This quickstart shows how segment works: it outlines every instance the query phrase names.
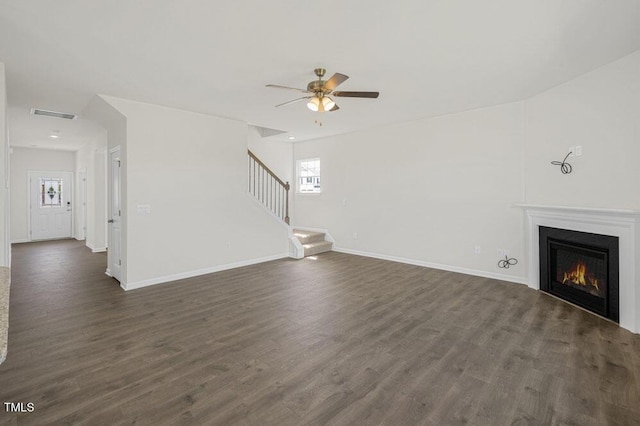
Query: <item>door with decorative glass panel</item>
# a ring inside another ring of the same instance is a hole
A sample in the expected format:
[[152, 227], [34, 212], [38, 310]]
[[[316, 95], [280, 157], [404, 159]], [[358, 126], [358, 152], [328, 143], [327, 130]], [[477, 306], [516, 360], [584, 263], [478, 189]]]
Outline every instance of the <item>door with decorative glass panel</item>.
[[43, 172], [29, 171], [30, 189], [30, 240], [60, 239], [72, 237], [72, 172]]

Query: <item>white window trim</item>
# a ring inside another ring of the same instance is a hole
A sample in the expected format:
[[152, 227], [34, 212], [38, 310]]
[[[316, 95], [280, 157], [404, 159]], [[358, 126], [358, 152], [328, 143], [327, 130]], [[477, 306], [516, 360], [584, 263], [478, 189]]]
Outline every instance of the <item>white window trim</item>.
[[[316, 196], [321, 195], [323, 191], [322, 162], [320, 157], [315, 157], [311, 158], [306, 158], [300, 159], [296, 161], [296, 174], [295, 178], [296, 184], [296, 195], [300, 195], [307, 196], [307, 195]], [[320, 175], [319, 173], [320, 181], [320, 189], [317, 191], [301, 191], [300, 186], [301, 163], [306, 162], [310, 162], [313, 161], [320, 161]]]

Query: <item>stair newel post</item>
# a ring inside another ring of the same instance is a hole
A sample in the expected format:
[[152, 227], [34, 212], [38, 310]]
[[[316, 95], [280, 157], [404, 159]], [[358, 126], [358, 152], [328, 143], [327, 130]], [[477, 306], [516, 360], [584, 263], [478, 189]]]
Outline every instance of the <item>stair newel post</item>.
[[289, 192], [290, 186], [288, 180], [284, 186], [285, 190], [285, 217], [284, 219], [286, 224], [288, 225], [290, 224], [289, 213]]

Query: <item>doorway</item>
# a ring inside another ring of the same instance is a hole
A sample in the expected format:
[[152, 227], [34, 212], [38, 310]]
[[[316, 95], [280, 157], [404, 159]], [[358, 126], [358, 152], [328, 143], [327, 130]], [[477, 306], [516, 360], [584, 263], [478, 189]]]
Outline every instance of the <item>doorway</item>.
[[121, 236], [122, 232], [121, 223], [121, 165], [121, 158], [120, 147], [114, 147], [109, 153], [110, 180], [109, 184], [109, 216], [108, 223], [109, 227], [108, 254], [108, 265], [107, 274], [120, 281], [122, 273], [121, 248]]
[[38, 240], [72, 238], [73, 211], [72, 206], [73, 194], [72, 179], [74, 175], [70, 172], [47, 172], [29, 171], [29, 206], [30, 212], [29, 231], [31, 240]]

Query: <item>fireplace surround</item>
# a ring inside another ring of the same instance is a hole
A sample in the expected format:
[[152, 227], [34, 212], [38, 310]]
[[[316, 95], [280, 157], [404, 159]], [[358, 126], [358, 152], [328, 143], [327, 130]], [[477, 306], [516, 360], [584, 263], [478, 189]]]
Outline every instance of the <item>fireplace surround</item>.
[[616, 322], [619, 322], [619, 250], [618, 237], [547, 227], [539, 225], [539, 248], [540, 290], [544, 291]]
[[551, 206], [524, 204], [517, 204], [516, 207], [522, 208], [526, 214], [526, 237], [527, 283], [529, 287], [537, 290], [541, 290], [540, 257], [540, 227], [547, 227], [615, 237], [618, 239], [619, 279], [618, 289], [619, 293], [618, 299], [619, 321], [620, 326], [635, 333], [640, 333], [640, 211], [611, 209]]

